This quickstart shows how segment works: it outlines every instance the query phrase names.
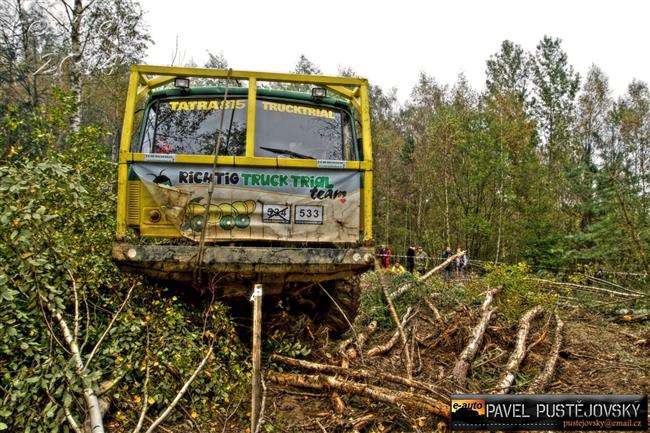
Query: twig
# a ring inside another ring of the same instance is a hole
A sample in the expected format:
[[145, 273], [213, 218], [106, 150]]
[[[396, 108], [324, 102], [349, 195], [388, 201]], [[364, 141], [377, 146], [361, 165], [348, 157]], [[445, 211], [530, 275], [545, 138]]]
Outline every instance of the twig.
[[79, 309], [78, 294], [75, 280], [72, 272], [68, 269], [67, 271], [70, 277], [72, 284], [73, 293], [74, 301], [74, 306], [73, 329], [73, 337], [75, 341], [78, 341], [79, 329]]
[[[434, 274], [445, 268], [448, 265], [454, 260], [464, 255], [467, 251], [462, 251], [453, 255], [437, 266], [432, 269], [416, 280], [418, 282], [423, 282], [430, 278]], [[393, 299], [399, 296], [409, 290], [413, 282], [410, 282], [405, 284], [389, 295]]]
[[632, 298], [638, 298], [643, 296], [637, 294], [621, 292], [603, 288], [572, 283], [560, 282], [539, 278], [526, 278], [529, 280], [544, 283], [552, 286], [573, 288], [586, 291], [607, 293], [611, 295], [615, 295], [623, 297]]
[[165, 419], [177, 404], [186, 392], [191, 384], [202, 370], [204, 366], [207, 362], [213, 352], [213, 346], [212, 343], [209, 347], [208, 351], [202, 360], [188, 380], [185, 383], [172, 402], [160, 416], [154, 421], [152, 423], [147, 430], [146, 433], [150, 433], [154, 431], [157, 426], [165, 420]]
[[[366, 353], [366, 357], [372, 357], [380, 355], [385, 353], [389, 351], [396, 344], [400, 337], [399, 331], [400, 330], [396, 329], [392, 336], [386, 343], [378, 345], [369, 349]], [[405, 326], [416, 314], [410, 315], [412, 308], [409, 306], [401, 322], [402, 327], [406, 327]]]
[[433, 304], [429, 299], [425, 299], [425, 302], [432, 312], [434, 317], [439, 324], [444, 325], [445, 322], [442, 316], [437, 308]]
[[324, 426], [322, 425], [318, 419], [315, 419], [316, 424], [320, 427], [323, 433], [328, 433]]
[[150, 376], [150, 368], [148, 360], [146, 362], [146, 367], [145, 380], [143, 386], [143, 404], [139, 418], [136, 426], [132, 433], [139, 433], [142, 428], [148, 408], [148, 384]]
[[613, 282], [598, 278], [594, 276], [589, 275], [585, 275], [587, 278], [595, 282], [598, 282], [612, 286], [630, 293], [635, 294], [641, 295], [643, 296], [648, 294], [639, 291], [633, 290], [618, 284], [613, 283]]
[[60, 312], [48, 306], [52, 315], [59, 325], [64, 337], [64, 340], [70, 349], [71, 354], [74, 362], [76, 373], [83, 385], [83, 392], [93, 433], [104, 433], [103, 419], [100, 408], [99, 402], [92, 383], [85, 369], [78, 346], [78, 342], [74, 339], [66, 322]]
[[327, 296], [337, 308], [348, 325], [351, 330], [357, 339], [358, 335], [351, 322], [343, 310], [333, 297], [332, 297], [322, 284], [319, 283], [320, 288], [322, 289]]
[[72, 430], [76, 433], [83, 433], [82, 430], [74, 418], [68, 407], [64, 407], [64, 411], [66, 419]]
[[222, 433], [225, 433], [229, 419], [236, 413], [244, 397], [244, 394], [242, 393], [237, 403], [234, 408], [225, 418], [223, 424]]
[[300, 360], [279, 355], [274, 354], [269, 358], [274, 361], [281, 362], [287, 365], [313, 371], [338, 375], [359, 379], [374, 380], [384, 381], [424, 390], [437, 395], [443, 399], [448, 399], [447, 395], [441, 393], [431, 384], [414, 379], [410, 379], [380, 371], [372, 371], [364, 369], [348, 368], [324, 364], [316, 363], [304, 360]]
[[130, 288], [125, 299], [113, 316], [107, 327], [100, 337], [89, 355], [83, 368], [87, 369], [89, 365], [100, 346], [103, 340], [110, 331], [114, 323], [130, 298], [130, 297], [135, 286], [135, 282]]

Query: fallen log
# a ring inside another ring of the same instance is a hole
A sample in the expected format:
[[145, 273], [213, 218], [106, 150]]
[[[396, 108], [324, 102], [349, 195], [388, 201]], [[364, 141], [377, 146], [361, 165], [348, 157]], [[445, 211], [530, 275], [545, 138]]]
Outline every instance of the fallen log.
[[553, 375], [557, 361], [559, 358], [559, 354], [563, 339], [562, 334], [564, 323], [556, 311], [555, 316], [556, 321], [555, 338], [550, 354], [543, 370], [535, 379], [528, 389], [528, 394], [542, 393]]
[[434, 399], [420, 394], [416, 394], [409, 392], [393, 390], [371, 385], [363, 384], [351, 381], [341, 380], [334, 377], [323, 375], [315, 375], [293, 374], [273, 372], [269, 372], [267, 377], [271, 381], [279, 385], [288, 386], [295, 386], [304, 388], [334, 391], [342, 392], [348, 394], [364, 396], [380, 402], [386, 403], [400, 407], [410, 408], [414, 410], [427, 412], [445, 418], [449, 418], [449, 404]]
[[452, 371], [452, 376], [456, 384], [461, 390], [465, 388], [467, 380], [467, 376], [470, 366], [478, 351], [488, 324], [493, 314], [496, 310], [496, 307], [491, 307], [496, 295], [501, 289], [497, 287], [486, 292], [486, 297], [481, 307], [482, 314], [479, 322], [473, 330], [471, 339], [460, 355]]
[[289, 366], [322, 373], [334, 374], [357, 379], [363, 379], [383, 381], [403, 385], [411, 388], [415, 388], [430, 392], [444, 399], [448, 399], [447, 395], [442, 393], [430, 384], [415, 379], [411, 379], [383, 372], [371, 371], [364, 369], [350, 368], [318, 363], [286, 357], [281, 355], [274, 354], [269, 357], [273, 361], [284, 363]]
[[544, 310], [539, 305], [529, 310], [520, 318], [519, 329], [515, 346], [508, 361], [504, 372], [496, 388], [495, 394], [507, 394], [514, 381], [520, 365], [526, 354], [526, 342], [530, 327], [530, 322]]
[[[365, 355], [367, 357], [372, 357], [376, 356], [381, 355], [391, 350], [398, 341], [399, 341], [400, 337], [399, 329], [396, 329], [389, 340], [385, 343], [373, 347], [368, 350]], [[401, 322], [401, 326], [404, 328], [407, 324], [415, 315], [410, 315], [412, 308], [409, 306]]]
[[[416, 280], [418, 282], [423, 282], [430, 278], [433, 275], [443, 269], [448, 265], [454, 260], [464, 255], [467, 251], [462, 251], [457, 253], [446, 259], [446, 260], [423, 275]], [[413, 282], [410, 282], [405, 284], [390, 294], [391, 300], [399, 296], [409, 290]]]

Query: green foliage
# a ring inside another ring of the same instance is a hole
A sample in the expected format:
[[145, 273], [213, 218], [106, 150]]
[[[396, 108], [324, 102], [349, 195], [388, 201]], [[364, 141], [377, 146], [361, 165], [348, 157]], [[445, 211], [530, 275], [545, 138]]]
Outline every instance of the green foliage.
[[[238, 393], [247, 376], [239, 344], [223, 307], [217, 304], [212, 307], [208, 316], [203, 315], [205, 308], [196, 308], [156, 287], [144, 285], [140, 280], [124, 276], [111, 261], [110, 252], [114, 229], [115, 197], [113, 192], [115, 165], [106, 158], [107, 150], [100, 143], [105, 131], [94, 127], [87, 127], [64, 138], [66, 151], [58, 152], [45, 146], [38, 160], [19, 158], [0, 167], [0, 283], [0, 385], [3, 390], [0, 429], [15, 431], [20, 428], [41, 432], [57, 430], [64, 424], [63, 404], [69, 407], [76, 419], [82, 421], [84, 408], [81, 384], [73, 369], [69, 353], [50, 311], [60, 311], [69, 327], [73, 328], [73, 286], [77, 291], [80, 302], [79, 338], [84, 361], [122, 301], [129, 287], [135, 285], [134, 294], [89, 366], [90, 379], [96, 386], [116, 378], [123, 378], [109, 395], [116, 419], [127, 425], [133, 424], [138, 412], [146, 366], [152, 370], [149, 391], [152, 414], [164, 407], [173, 397], [204, 355], [209, 341], [214, 341], [215, 355], [194, 383], [186, 405], [199, 414], [214, 415]], [[31, 121], [13, 112], [19, 123]], [[29, 143], [26, 134], [21, 143]], [[54, 340], [48, 328], [54, 330]]]
[[501, 291], [498, 297], [498, 304], [501, 311], [509, 320], [516, 320], [528, 309], [536, 305], [542, 305], [548, 310], [556, 303], [556, 295], [550, 292], [531, 278], [530, 269], [525, 263], [519, 263], [515, 265], [490, 265], [487, 269], [488, 273], [485, 275], [484, 282], [488, 287], [501, 287]]
[[0, 153], [3, 160], [36, 159], [43, 158], [48, 152], [58, 150], [63, 144], [67, 131], [70, 115], [75, 106], [73, 98], [58, 88], [53, 88], [51, 101], [47, 108], [41, 104], [34, 107], [26, 105], [9, 104], [5, 106], [0, 106]]
[[[434, 292], [441, 292], [444, 284], [441, 280], [433, 278], [425, 282], [418, 282], [417, 277], [407, 272], [399, 274], [392, 274], [383, 280], [388, 284], [387, 290], [390, 294], [405, 284], [410, 283], [411, 288], [393, 300], [394, 305], [399, 317], [402, 318], [408, 308], [417, 305], [422, 304], [424, 299]], [[381, 284], [382, 274], [387, 271], [381, 271], [364, 274], [364, 278], [363, 285], [368, 288], [362, 292], [360, 303], [360, 309], [363, 313], [363, 319], [368, 322], [373, 320], [377, 321], [379, 329], [394, 329], [394, 323], [386, 303]]]
[[[303, 342], [295, 332], [286, 332], [280, 329], [276, 329], [266, 336], [263, 342], [263, 353], [268, 354], [274, 354], [297, 358], [301, 358], [305, 357], [311, 353], [311, 349], [306, 345]], [[296, 323], [305, 324], [306, 316], [301, 316]]]

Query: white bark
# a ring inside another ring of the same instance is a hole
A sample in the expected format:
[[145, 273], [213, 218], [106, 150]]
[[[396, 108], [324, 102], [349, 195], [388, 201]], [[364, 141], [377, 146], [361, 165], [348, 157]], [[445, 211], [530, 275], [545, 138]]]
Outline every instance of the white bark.
[[213, 352], [213, 346], [211, 345], [208, 351], [202, 360], [188, 380], [185, 383], [172, 402], [155, 421], [154, 420], [145, 433], [151, 433], [163, 422], [180, 400], [187, 391], [192, 382], [194, 381], [205, 365]]
[[500, 291], [500, 287], [486, 291], [486, 297], [481, 307], [482, 315], [477, 325], [472, 332], [472, 337], [467, 345], [461, 354], [452, 371], [452, 375], [458, 387], [464, 388], [466, 384], [468, 370], [479, 349], [488, 324], [493, 314], [497, 310], [492, 305], [495, 295]]
[[559, 352], [563, 341], [562, 332], [565, 323], [560, 318], [557, 312], [555, 314], [556, 323], [555, 340], [544, 369], [534, 381], [528, 389], [528, 393], [531, 394], [539, 393], [543, 392], [548, 382], [552, 376], [559, 357]]
[[103, 418], [100, 408], [99, 402], [91, 381], [88, 376], [82, 360], [77, 341], [73, 337], [67, 325], [60, 312], [54, 310], [52, 313], [62, 331], [65, 341], [70, 349], [75, 366], [76, 372], [78, 376], [81, 380], [83, 385], [83, 392], [93, 433], [104, 433]]
[[506, 394], [514, 382], [520, 365], [526, 354], [526, 342], [532, 320], [543, 311], [542, 307], [538, 305], [528, 311], [521, 317], [516, 344], [506, 365], [506, 368], [497, 386], [496, 394]]

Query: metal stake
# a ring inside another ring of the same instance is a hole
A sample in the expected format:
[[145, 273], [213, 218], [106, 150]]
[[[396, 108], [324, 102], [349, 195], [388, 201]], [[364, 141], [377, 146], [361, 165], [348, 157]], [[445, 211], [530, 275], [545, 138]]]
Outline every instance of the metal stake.
[[259, 421], [260, 411], [260, 404], [261, 378], [260, 374], [261, 364], [261, 339], [262, 317], [262, 297], [263, 293], [262, 284], [255, 284], [253, 293], [250, 299], [253, 304], [253, 327], [252, 350], [252, 393], [251, 416], [251, 433], [255, 433]]

